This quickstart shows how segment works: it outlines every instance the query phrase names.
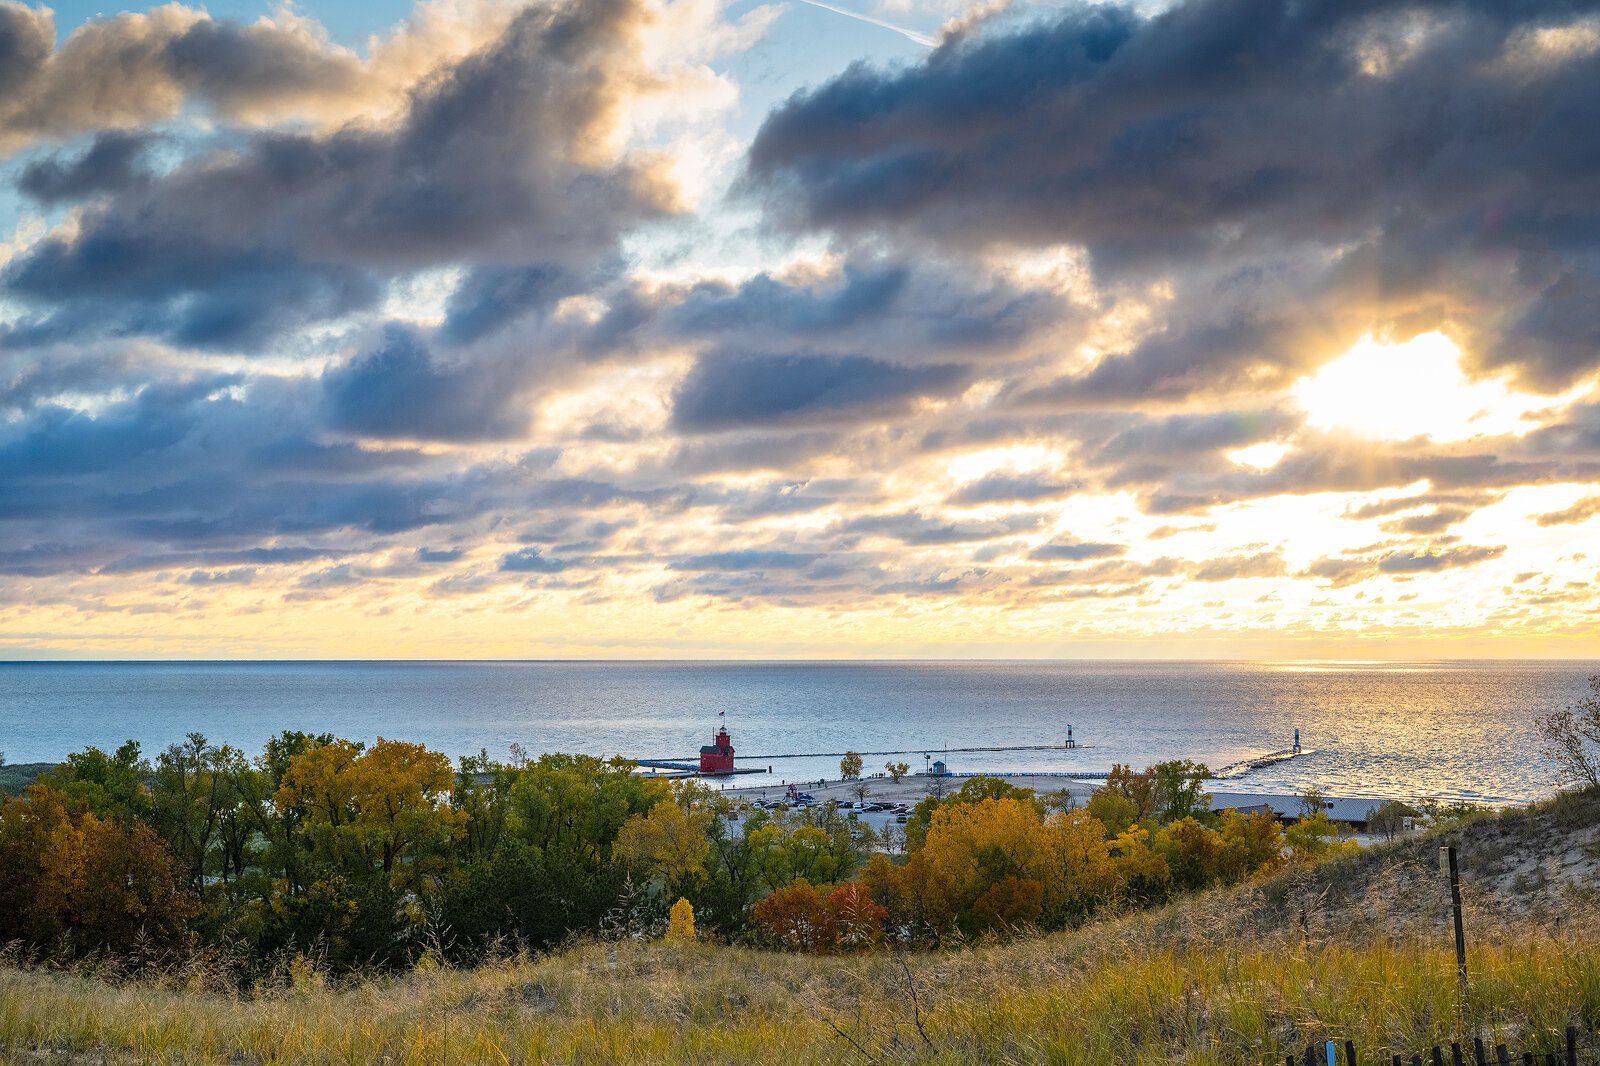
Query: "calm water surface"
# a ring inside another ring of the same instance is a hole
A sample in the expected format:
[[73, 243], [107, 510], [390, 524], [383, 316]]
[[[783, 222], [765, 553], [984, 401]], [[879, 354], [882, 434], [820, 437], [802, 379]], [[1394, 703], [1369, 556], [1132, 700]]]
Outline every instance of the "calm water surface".
[[[1555, 780], [1531, 730], [1533, 714], [1576, 701], [1600, 662], [1439, 662], [1347, 664], [1031, 661], [1018, 662], [640, 663], [636, 662], [348, 663], [0, 663], [0, 748], [11, 762], [54, 760], [88, 745], [113, 746], [131, 737], [152, 753], [193, 730], [257, 753], [269, 735], [291, 728], [370, 740], [378, 736], [417, 741], [455, 756], [484, 749], [502, 757], [514, 741], [533, 752], [570, 751], [650, 757], [688, 756], [707, 740], [723, 710], [740, 757], [818, 751], [912, 749], [906, 760], [921, 770], [925, 751], [938, 758], [943, 748], [1060, 743], [1070, 723], [1084, 749], [949, 755], [954, 771], [1088, 770], [1188, 756], [1215, 766], [1288, 746], [1297, 727], [1312, 755], [1253, 773], [1227, 790], [1287, 793], [1315, 785], [1335, 794], [1523, 800], [1548, 792]], [[837, 774], [837, 758], [771, 760], [773, 776], [744, 778], [746, 783]]]

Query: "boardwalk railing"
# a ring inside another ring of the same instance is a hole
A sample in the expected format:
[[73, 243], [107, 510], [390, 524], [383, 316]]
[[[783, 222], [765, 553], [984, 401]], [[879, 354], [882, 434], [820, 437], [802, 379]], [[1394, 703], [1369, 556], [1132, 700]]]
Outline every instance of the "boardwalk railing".
[[1285, 1066], [1441, 1066], [1593, 1066], [1600, 1066], [1600, 1038], [1593, 1033], [1583, 1036], [1576, 1027], [1568, 1026], [1564, 1032], [1529, 1037], [1532, 1047], [1511, 1049], [1504, 1043], [1487, 1044], [1481, 1037], [1473, 1039], [1469, 1047], [1457, 1042], [1406, 1055], [1388, 1050], [1359, 1057], [1353, 1041], [1313, 1043], [1307, 1045], [1303, 1056], [1285, 1055]]

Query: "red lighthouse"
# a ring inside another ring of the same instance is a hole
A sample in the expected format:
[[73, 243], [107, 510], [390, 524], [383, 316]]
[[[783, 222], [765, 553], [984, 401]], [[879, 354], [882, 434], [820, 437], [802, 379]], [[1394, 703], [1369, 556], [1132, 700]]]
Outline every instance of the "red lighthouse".
[[713, 743], [700, 748], [699, 770], [703, 774], [719, 774], [732, 772], [734, 768], [734, 749], [731, 745], [731, 738], [725, 727], [721, 727], [716, 734]]

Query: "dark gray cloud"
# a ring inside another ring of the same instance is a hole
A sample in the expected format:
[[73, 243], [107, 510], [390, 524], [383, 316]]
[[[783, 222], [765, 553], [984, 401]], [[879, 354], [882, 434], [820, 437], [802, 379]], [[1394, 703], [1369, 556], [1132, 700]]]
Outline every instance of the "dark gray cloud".
[[417, 331], [391, 324], [379, 349], [324, 374], [322, 381], [331, 427], [366, 436], [472, 441], [508, 438], [527, 432], [529, 418], [527, 403], [520, 400], [519, 367], [502, 361], [450, 366], [435, 357]]
[[17, 182], [18, 191], [47, 206], [130, 189], [149, 181], [151, 174], [143, 158], [152, 136], [141, 131], [108, 131], [96, 135], [88, 149], [76, 158], [64, 159], [58, 155], [35, 160], [24, 168]]
[[253, 350], [300, 325], [331, 320], [374, 306], [390, 276], [469, 259], [475, 266], [455, 309], [453, 330], [466, 337], [489, 329], [496, 282], [481, 275], [499, 265], [520, 270], [525, 291], [530, 273], [584, 274], [612, 256], [624, 231], [667, 210], [671, 192], [647, 163], [589, 163], [596, 125], [608, 120], [622, 90], [607, 73], [627, 55], [624, 39], [640, 15], [631, 0], [529, 7], [489, 46], [418, 84], [396, 126], [351, 125], [329, 134], [262, 133], [234, 146], [192, 157], [156, 180], [121, 191], [89, 210], [76, 232], [51, 236], [9, 264], [0, 285], [35, 311], [4, 334], [12, 346], [103, 334], [151, 334], [190, 347]]
[[917, 397], [949, 394], [963, 387], [971, 373], [959, 365], [905, 367], [858, 355], [796, 355], [760, 356], [714, 353], [700, 357], [673, 397], [673, 421], [678, 428], [688, 432], [705, 432], [784, 423], [821, 423], [858, 421], [901, 412]]
[[666, 301], [659, 327], [667, 336], [713, 340], [728, 349], [801, 350], [842, 344], [850, 350], [904, 362], [933, 362], [957, 354], [1014, 359], [1029, 352], [1028, 346], [1052, 327], [1074, 322], [1079, 313], [1059, 294], [994, 277], [973, 261], [899, 258], [862, 254], [847, 259], [836, 276], [818, 282], [759, 274], [736, 285], [708, 280], [662, 293], [657, 299]]
[[[1331, 322], [1404, 326], [1419, 313], [1469, 334], [1483, 366], [1513, 366], [1537, 386], [1557, 388], [1600, 364], [1600, 214], [1594, 141], [1572, 133], [1600, 125], [1600, 52], [1551, 45], [1537, 31], [1559, 29], [1595, 10], [1592, 3], [1311, 2], [1291, 5], [1260, 0], [1188, 0], [1149, 18], [1116, 4], [1073, 4], [1030, 25], [957, 36], [917, 65], [881, 71], [860, 64], [820, 87], [797, 94], [768, 117], [748, 153], [748, 184], [793, 226], [928, 242], [947, 248], [1070, 243], [1088, 247], [1102, 282], [1162, 275], [1177, 280], [1177, 298], [1160, 333], [1057, 386], [1062, 395], [1185, 394], [1197, 388], [1257, 381], [1304, 364], [1306, 341]], [[1300, 291], [1283, 293], [1278, 280], [1288, 274]]]

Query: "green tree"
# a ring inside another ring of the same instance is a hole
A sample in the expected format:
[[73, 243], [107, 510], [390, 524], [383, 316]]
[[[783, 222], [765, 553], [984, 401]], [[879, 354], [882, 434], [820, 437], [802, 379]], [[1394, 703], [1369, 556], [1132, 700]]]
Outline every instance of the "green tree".
[[1205, 791], [1204, 783], [1211, 774], [1205, 764], [1183, 759], [1158, 763], [1148, 771], [1152, 779], [1155, 810], [1161, 824], [1165, 825], [1188, 818], [1195, 818], [1203, 822], [1211, 820], [1210, 797]]

